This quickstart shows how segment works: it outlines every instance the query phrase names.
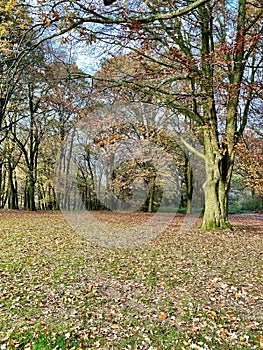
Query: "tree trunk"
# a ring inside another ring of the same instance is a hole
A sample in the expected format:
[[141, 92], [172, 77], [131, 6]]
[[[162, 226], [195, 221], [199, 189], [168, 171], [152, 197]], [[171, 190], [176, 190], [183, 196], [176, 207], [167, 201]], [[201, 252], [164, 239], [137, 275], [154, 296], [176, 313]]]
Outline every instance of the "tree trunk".
[[35, 182], [34, 175], [32, 170], [30, 170], [28, 185], [28, 209], [31, 211], [36, 211], [35, 194]]
[[6, 173], [5, 169], [2, 162], [0, 165], [0, 207], [1, 209], [4, 208], [5, 203], [4, 199], [6, 196], [5, 191], [6, 175], [5, 177]]
[[228, 220], [227, 201], [228, 194], [224, 188], [224, 183], [219, 178], [218, 180], [210, 178], [211, 179], [207, 179], [205, 186], [205, 209], [202, 221], [201, 228], [206, 231], [211, 230], [226, 229], [231, 227]]
[[154, 176], [150, 181], [150, 190], [149, 195], [148, 212], [151, 213], [152, 213], [154, 209], [154, 204], [155, 188], [155, 182], [156, 178]]
[[13, 169], [11, 164], [11, 160], [9, 158], [8, 165], [8, 179], [9, 189], [8, 208], [11, 209], [18, 209], [18, 196], [16, 183], [13, 174]]
[[232, 172], [232, 167], [231, 163], [227, 162], [227, 154], [224, 155], [219, 152], [214, 151], [213, 147], [211, 146], [209, 138], [204, 138], [206, 139], [204, 143], [205, 147], [205, 157], [206, 177], [206, 181], [204, 185], [205, 199], [205, 208], [201, 226], [202, 229], [206, 231], [210, 230], [227, 229], [231, 228], [228, 218], [228, 195], [230, 186], [229, 186], [228, 180], [232, 177], [228, 175]]
[[192, 212], [192, 207], [191, 209], [192, 204], [193, 190], [193, 172], [190, 161], [189, 160], [186, 154], [185, 155], [185, 174], [186, 192], [186, 214], [191, 214]]

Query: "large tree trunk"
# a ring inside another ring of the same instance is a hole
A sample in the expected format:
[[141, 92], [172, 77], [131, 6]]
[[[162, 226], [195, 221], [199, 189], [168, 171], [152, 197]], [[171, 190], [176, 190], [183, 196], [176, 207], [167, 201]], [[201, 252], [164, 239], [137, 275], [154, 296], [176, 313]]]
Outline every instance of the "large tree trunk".
[[229, 157], [228, 152], [224, 152], [220, 149], [215, 147], [215, 142], [213, 142], [213, 137], [211, 137], [211, 133], [208, 131], [205, 135], [204, 141], [205, 155], [206, 181], [204, 185], [205, 199], [205, 208], [201, 226], [202, 230], [214, 230], [231, 228], [228, 218], [228, 197], [230, 186], [230, 182], [233, 166], [233, 162], [229, 161]]
[[225, 183], [222, 179], [217, 177], [215, 174], [219, 172], [219, 168], [218, 164], [214, 164], [213, 167], [209, 166], [206, 166], [206, 173], [207, 177], [206, 182], [204, 186], [205, 198], [205, 209], [202, 221], [201, 228], [205, 230], [225, 229], [231, 227], [228, 220], [228, 192], [226, 189]]

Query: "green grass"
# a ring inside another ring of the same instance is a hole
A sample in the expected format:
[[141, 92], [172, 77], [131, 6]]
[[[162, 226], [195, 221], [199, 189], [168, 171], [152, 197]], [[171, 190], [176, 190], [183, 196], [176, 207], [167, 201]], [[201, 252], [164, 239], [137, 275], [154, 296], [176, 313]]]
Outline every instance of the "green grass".
[[[263, 349], [262, 316], [262, 217], [244, 216], [233, 216], [232, 221], [235, 228], [234, 232], [227, 231], [206, 233], [196, 230], [181, 233], [180, 226], [183, 216], [177, 217], [164, 233], [147, 245], [134, 248], [113, 249], [96, 246], [70, 228], [60, 213], [4, 211], [0, 213], [1, 240], [0, 332], [0, 349], [118, 349]], [[115, 221], [122, 220], [123, 215], [108, 213]]]

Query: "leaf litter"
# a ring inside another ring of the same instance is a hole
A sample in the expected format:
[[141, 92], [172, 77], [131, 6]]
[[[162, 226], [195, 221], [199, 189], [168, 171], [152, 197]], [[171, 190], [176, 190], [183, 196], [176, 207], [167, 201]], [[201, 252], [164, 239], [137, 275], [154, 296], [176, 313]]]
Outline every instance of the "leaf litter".
[[[197, 229], [180, 230], [184, 216], [177, 215], [172, 224], [149, 244], [135, 248], [107, 248], [97, 246], [72, 230], [59, 212], [0, 211], [1, 240], [1, 265], [0, 304], [1, 318], [0, 349], [153, 349], [263, 349], [262, 318], [263, 303], [262, 290], [262, 215], [237, 215], [230, 217], [236, 230], [205, 233]], [[106, 212], [96, 214], [106, 221], [129, 220], [126, 216]], [[129, 214], [133, 223], [145, 221], [144, 214]]]

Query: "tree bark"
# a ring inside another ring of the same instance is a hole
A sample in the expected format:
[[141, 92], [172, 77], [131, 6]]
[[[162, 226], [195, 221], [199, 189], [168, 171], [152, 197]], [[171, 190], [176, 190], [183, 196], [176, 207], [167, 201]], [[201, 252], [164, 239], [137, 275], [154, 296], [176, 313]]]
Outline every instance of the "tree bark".
[[8, 208], [11, 209], [18, 209], [18, 196], [16, 182], [14, 178], [13, 171], [14, 170], [11, 164], [11, 160], [9, 158], [8, 163], [8, 179], [9, 189]]
[[193, 172], [190, 161], [186, 154], [185, 155], [185, 174], [186, 192], [186, 214], [191, 214], [192, 210], [192, 206], [193, 188]]
[[34, 175], [32, 170], [30, 170], [28, 185], [28, 209], [31, 211], [36, 211], [35, 193], [35, 180]]
[[210, 230], [223, 229], [231, 228], [228, 218], [228, 193], [225, 182], [221, 178], [216, 175], [220, 173], [220, 162], [215, 162], [212, 165], [210, 161], [206, 161], [206, 182], [204, 186], [205, 198], [205, 209], [202, 221], [201, 228], [206, 231]]
[[155, 183], [156, 177], [152, 177], [150, 180], [150, 186], [149, 197], [148, 212], [151, 213], [153, 212], [154, 208], [154, 204], [155, 188]]
[[228, 154], [218, 147], [214, 146], [219, 144], [215, 140], [216, 136], [209, 130], [204, 133], [205, 162], [206, 174], [206, 181], [204, 185], [205, 201], [205, 208], [201, 226], [204, 231], [223, 229], [232, 229], [228, 219], [228, 197], [230, 186], [230, 180], [232, 172], [233, 164], [228, 161]]

